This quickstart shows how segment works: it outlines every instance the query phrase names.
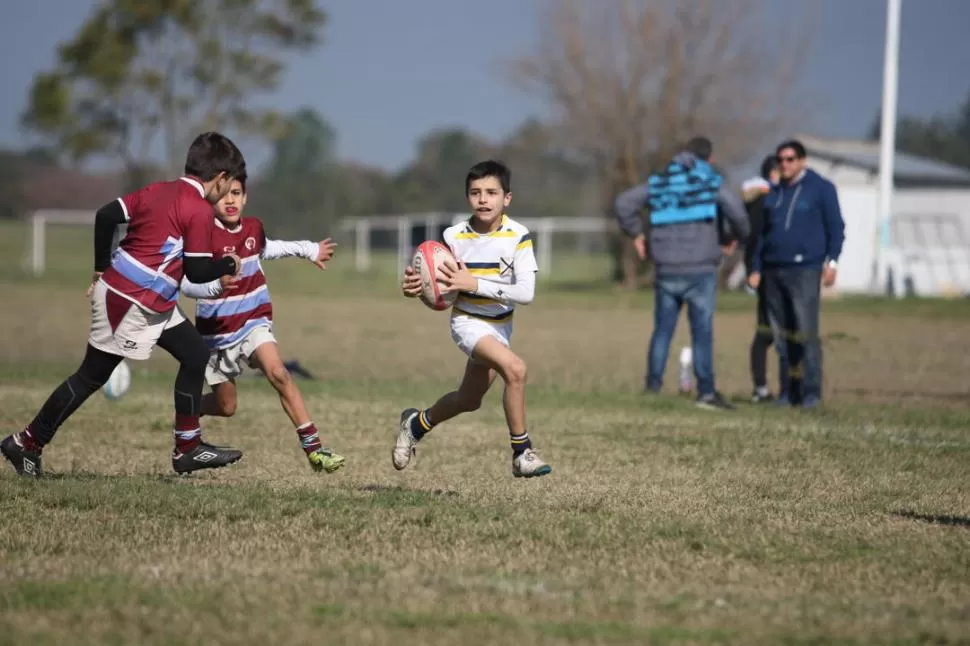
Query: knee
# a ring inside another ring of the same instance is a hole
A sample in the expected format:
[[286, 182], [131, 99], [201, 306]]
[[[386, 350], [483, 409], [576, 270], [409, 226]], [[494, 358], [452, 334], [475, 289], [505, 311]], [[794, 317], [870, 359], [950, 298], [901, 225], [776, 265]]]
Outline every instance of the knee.
[[267, 377], [272, 385], [278, 389], [285, 387], [292, 382], [292, 377], [289, 371], [282, 365], [278, 365], [271, 368], [267, 373]]
[[228, 417], [234, 416], [237, 408], [237, 402], [235, 397], [218, 398], [218, 403], [221, 416]]
[[527, 367], [525, 363], [521, 358], [516, 357], [504, 367], [503, 378], [507, 385], [524, 385], [527, 381]]
[[182, 367], [196, 373], [204, 374], [207, 365], [209, 360], [209, 349], [203, 344], [193, 348], [192, 352], [187, 352], [182, 358]]

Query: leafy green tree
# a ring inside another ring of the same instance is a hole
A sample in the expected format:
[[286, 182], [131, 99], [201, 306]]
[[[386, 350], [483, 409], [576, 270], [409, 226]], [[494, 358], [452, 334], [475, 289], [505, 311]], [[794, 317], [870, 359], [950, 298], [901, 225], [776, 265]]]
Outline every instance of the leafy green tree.
[[332, 126], [320, 115], [312, 109], [302, 109], [284, 119], [281, 134], [275, 141], [271, 159], [264, 174], [260, 176], [258, 186], [252, 190], [252, 206], [270, 221], [274, 222], [273, 229], [304, 235], [321, 235], [329, 233], [337, 215], [336, 210], [341, 197], [340, 169], [335, 160], [336, 135]]
[[277, 88], [284, 65], [280, 57], [283, 52], [308, 49], [318, 44], [325, 16], [315, 0], [108, 0], [99, 5], [73, 38], [58, 47], [56, 66], [35, 77], [22, 118], [24, 125], [41, 135], [74, 162], [98, 156], [122, 160], [133, 180], [149, 172], [160, 149], [165, 173], [178, 173], [184, 160], [184, 149], [198, 132], [212, 129], [261, 137], [274, 134], [281, 123], [276, 111], [254, 107], [253, 99]]

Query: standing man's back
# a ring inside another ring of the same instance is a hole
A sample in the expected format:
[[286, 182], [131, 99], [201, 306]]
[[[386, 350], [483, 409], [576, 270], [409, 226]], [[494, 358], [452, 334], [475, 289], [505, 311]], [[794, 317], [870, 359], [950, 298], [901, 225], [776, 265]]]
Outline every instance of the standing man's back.
[[652, 175], [647, 182], [621, 193], [615, 200], [615, 213], [622, 229], [633, 238], [639, 257], [646, 259], [647, 243], [639, 213], [644, 206], [650, 209], [649, 249], [656, 267], [655, 299], [655, 325], [650, 345], [645, 388], [649, 393], [661, 390], [670, 345], [681, 308], [686, 302], [691, 329], [695, 373], [698, 384], [698, 407], [728, 409], [732, 407], [716, 392], [713, 367], [713, 317], [716, 299], [717, 269], [722, 257], [719, 234], [718, 209], [730, 221], [733, 230], [741, 237], [747, 236], [749, 228], [745, 211], [739, 195], [725, 186], [723, 178], [711, 165], [712, 143], [704, 137], [695, 137], [672, 159], [663, 172]]

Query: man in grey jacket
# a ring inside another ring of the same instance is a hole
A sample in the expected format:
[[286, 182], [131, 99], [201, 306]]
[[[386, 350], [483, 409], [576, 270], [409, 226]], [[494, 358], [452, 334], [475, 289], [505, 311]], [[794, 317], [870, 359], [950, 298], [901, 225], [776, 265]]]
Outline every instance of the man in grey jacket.
[[618, 195], [614, 202], [615, 214], [622, 230], [633, 239], [638, 256], [643, 260], [647, 258], [647, 238], [639, 211], [645, 207], [650, 211], [649, 250], [656, 268], [655, 297], [655, 323], [647, 358], [646, 391], [660, 392], [670, 347], [681, 308], [686, 302], [691, 333], [694, 369], [698, 391], [696, 406], [716, 410], [730, 410], [734, 408], [716, 391], [713, 364], [713, 318], [716, 302], [717, 269], [723, 255], [719, 240], [718, 212], [727, 219], [735, 236], [744, 240], [749, 234], [749, 224], [741, 195], [727, 187], [723, 178], [711, 165], [713, 147], [709, 139], [696, 136], [676, 155], [662, 172], [651, 175], [647, 182], [633, 187]]

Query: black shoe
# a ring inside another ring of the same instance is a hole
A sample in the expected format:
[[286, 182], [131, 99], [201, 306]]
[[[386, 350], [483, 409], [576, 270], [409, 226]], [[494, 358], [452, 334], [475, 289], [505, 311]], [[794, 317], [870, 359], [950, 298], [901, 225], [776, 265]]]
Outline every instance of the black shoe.
[[699, 408], [718, 411], [732, 411], [736, 408], [726, 400], [718, 391], [711, 394], [698, 396], [695, 405]]
[[30, 477], [40, 477], [42, 473], [41, 453], [28, 450], [21, 444], [18, 441], [14, 435], [9, 435], [0, 442], [0, 452], [12, 465], [19, 475]]
[[242, 451], [225, 447], [219, 447], [203, 442], [194, 448], [184, 453], [179, 453], [176, 448], [172, 456], [172, 466], [176, 473], [183, 474], [202, 469], [220, 468], [234, 463], [241, 459]]

